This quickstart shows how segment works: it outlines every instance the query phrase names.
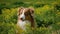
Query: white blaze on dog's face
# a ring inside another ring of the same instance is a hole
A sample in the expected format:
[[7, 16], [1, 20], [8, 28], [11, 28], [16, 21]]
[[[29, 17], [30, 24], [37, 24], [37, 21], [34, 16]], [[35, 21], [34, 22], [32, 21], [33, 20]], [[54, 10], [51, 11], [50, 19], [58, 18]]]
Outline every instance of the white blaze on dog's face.
[[26, 9], [24, 8], [18, 8], [18, 19], [23, 20], [25, 20], [25, 15], [24, 14]]
[[19, 17], [20, 18], [24, 20], [25, 18], [24, 11], [26, 10], [24, 9], [23, 8], [22, 12]]

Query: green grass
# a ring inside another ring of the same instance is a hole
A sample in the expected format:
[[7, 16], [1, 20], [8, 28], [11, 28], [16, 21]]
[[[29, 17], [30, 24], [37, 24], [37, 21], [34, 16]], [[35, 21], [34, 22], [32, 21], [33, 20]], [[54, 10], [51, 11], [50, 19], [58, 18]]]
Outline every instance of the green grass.
[[[9, 0], [0, 0], [0, 34], [16, 34], [16, 30], [17, 16], [17, 7], [21, 7], [21, 6], [29, 8], [27, 7], [31, 7], [34, 8], [34, 18], [37, 25], [36, 29], [33, 30], [32, 31], [30, 26], [29, 28], [27, 24], [27, 31], [23, 33], [28, 34], [60, 34], [60, 8], [59, 10], [54, 6], [57, 5], [57, 6], [60, 5], [59, 2], [60, 0], [45, 0], [47, 1], [43, 0], [37, 0], [39, 1], [35, 0], [34, 1], [30, 0], [23, 0], [25, 1], [21, 0], [13, 0], [15, 1]], [[28, 1], [30, 2], [27, 2]]]

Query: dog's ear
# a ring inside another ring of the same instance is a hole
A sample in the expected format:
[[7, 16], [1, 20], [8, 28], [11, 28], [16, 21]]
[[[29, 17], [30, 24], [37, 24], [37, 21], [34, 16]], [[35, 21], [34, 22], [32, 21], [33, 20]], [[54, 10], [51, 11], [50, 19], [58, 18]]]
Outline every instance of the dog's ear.
[[34, 9], [33, 8], [29, 8], [29, 10], [32, 17], [34, 13]]
[[20, 11], [24, 8], [22, 6], [21, 8], [18, 8], [17, 12], [18, 11], [17, 15], [20, 15]]

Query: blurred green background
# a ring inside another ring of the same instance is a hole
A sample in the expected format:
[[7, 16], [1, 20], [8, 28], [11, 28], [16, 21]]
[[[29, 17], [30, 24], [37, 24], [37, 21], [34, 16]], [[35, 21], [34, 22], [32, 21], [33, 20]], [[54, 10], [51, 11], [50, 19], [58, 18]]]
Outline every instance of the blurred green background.
[[37, 25], [36, 29], [34, 31], [29, 28], [31, 27], [27, 27], [27, 32], [26, 30], [25, 34], [60, 34], [60, 0], [0, 0], [0, 34], [16, 34], [16, 30], [17, 16], [17, 8], [20, 7], [29, 7], [34, 8], [34, 18]]

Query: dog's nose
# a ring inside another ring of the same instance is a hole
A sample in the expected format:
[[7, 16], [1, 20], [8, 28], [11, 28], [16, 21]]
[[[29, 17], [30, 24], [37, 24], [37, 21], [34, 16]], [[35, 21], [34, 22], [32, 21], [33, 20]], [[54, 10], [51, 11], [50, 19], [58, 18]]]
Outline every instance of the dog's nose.
[[22, 20], [23, 20], [23, 18], [19, 18]]
[[23, 18], [19, 18], [23, 21], [25, 20]]

